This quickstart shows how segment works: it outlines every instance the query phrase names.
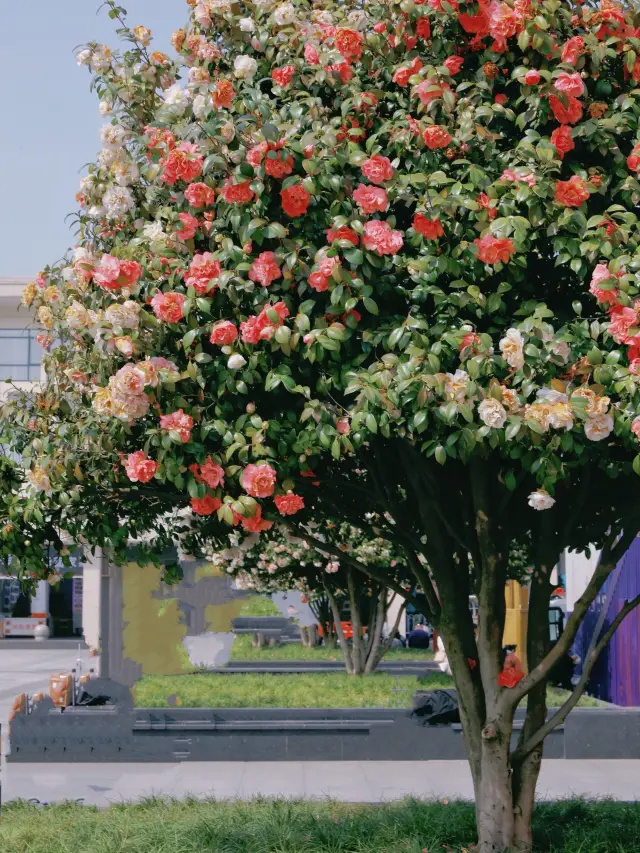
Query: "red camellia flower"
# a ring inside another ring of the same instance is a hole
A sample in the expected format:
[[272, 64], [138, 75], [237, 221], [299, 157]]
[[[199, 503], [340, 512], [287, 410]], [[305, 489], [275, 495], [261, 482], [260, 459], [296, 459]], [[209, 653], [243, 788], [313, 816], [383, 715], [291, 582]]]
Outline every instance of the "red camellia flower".
[[199, 225], [197, 218], [186, 212], [181, 212], [178, 216], [181, 226], [177, 231], [178, 236], [184, 241], [190, 240], [194, 237]]
[[166, 292], [158, 291], [151, 301], [151, 305], [156, 316], [163, 321], [171, 323], [179, 323], [183, 316], [183, 307], [185, 299], [183, 294], [175, 292]]
[[221, 108], [228, 108], [232, 106], [235, 93], [232, 83], [227, 80], [221, 80], [216, 83], [213, 95], [213, 100], [216, 107]]
[[537, 70], [531, 70], [526, 72], [524, 76], [524, 83], [531, 86], [536, 85], [540, 82], [541, 76]]
[[452, 140], [452, 138], [448, 131], [444, 126], [438, 125], [434, 125], [425, 129], [423, 133], [423, 139], [428, 148], [432, 150], [444, 148], [448, 147]]
[[317, 65], [320, 63], [320, 59], [319, 54], [317, 48], [314, 44], [310, 42], [306, 42], [304, 48], [304, 57], [306, 62], [311, 65]]
[[290, 515], [294, 515], [305, 507], [304, 501], [302, 497], [291, 492], [290, 492], [285, 495], [277, 495], [274, 499], [275, 504], [281, 515], [285, 516]]
[[128, 455], [122, 462], [130, 481], [135, 482], [147, 483], [154, 477], [158, 467], [158, 463], [147, 457], [144, 451], [140, 450]]
[[413, 220], [413, 227], [417, 232], [427, 239], [434, 240], [444, 235], [444, 231], [439, 218], [431, 219], [421, 213], [415, 213]]
[[293, 158], [290, 154], [283, 159], [281, 155], [271, 151], [266, 157], [264, 161], [264, 166], [266, 174], [277, 179], [281, 179], [291, 174], [293, 171], [294, 163]]
[[504, 105], [508, 100], [507, 96], [502, 93], [500, 93], [495, 95], [494, 99], [494, 103], [501, 105]]
[[272, 79], [278, 86], [285, 87], [289, 85], [293, 77], [295, 70], [295, 66], [291, 65], [286, 65], [272, 70]]
[[627, 158], [627, 165], [630, 170], [635, 172], [640, 170], [640, 148], [636, 146], [633, 150], [631, 154]]
[[296, 184], [280, 191], [282, 208], [286, 214], [293, 219], [306, 213], [311, 197], [301, 184]]
[[443, 64], [449, 71], [452, 76], [460, 72], [464, 63], [464, 59], [459, 56], [450, 56], [445, 60]]
[[487, 213], [489, 220], [495, 219], [497, 212], [497, 201], [491, 198], [484, 192], [479, 194], [476, 200], [481, 209], [484, 209]]
[[575, 144], [572, 137], [572, 132], [569, 125], [562, 125], [553, 131], [550, 138], [551, 143], [556, 149], [558, 156], [563, 160], [564, 155], [575, 148]]
[[195, 254], [185, 277], [185, 283], [189, 286], [193, 287], [198, 295], [202, 295], [212, 290], [212, 282], [219, 277], [222, 271], [219, 261], [209, 252]]
[[122, 287], [132, 287], [140, 279], [142, 272], [142, 267], [137, 261], [129, 260], [122, 260], [120, 263], [120, 272], [117, 281]]
[[335, 35], [335, 46], [339, 53], [348, 61], [358, 61], [362, 54], [363, 37], [360, 33], [354, 30], [346, 28], [339, 28]]
[[326, 66], [326, 71], [330, 74], [335, 72], [339, 75], [342, 83], [345, 84], [351, 80], [353, 76], [353, 71], [348, 62], [341, 62], [343, 63]]
[[477, 238], [474, 242], [477, 247], [479, 260], [487, 264], [508, 263], [511, 257], [515, 252], [515, 248], [511, 240], [507, 238], [498, 239], [492, 235], [488, 234], [481, 238]]
[[254, 281], [259, 282], [263, 287], [267, 287], [275, 280], [282, 278], [282, 273], [280, 268], [276, 262], [275, 254], [269, 250], [261, 253], [254, 261], [249, 271], [249, 278]]
[[585, 181], [577, 175], [573, 175], [568, 181], [558, 181], [555, 185], [555, 201], [564, 206], [569, 207], [578, 207], [583, 203], [589, 199], [589, 193]]
[[240, 478], [240, 483], [243, 489], [251, 496], [257, 498], [265, 498], [271, 496], [274, 491], [277, 478], [276, 471], [267, 463], [261, 464], [248, 464], [244, 469]]
[[194, 422], [192, 416], [185, 414], [182, 408], [172, 413], [160, 416], [160, 425], [161, 429], [171, 432], [172, 431], [177, 433], [181, 442], [186, 443], [190, 441], [191, 436], [191, 432]]
[[391, 80], [401, 86], [407, 86], [410, 78], [414, 75], [418, 73], [423, 66], [423, 64], [417, 56], [409, 66], [404, 66], [397, 68]]
[[438, 99], [442, 98], [444, 91], [452, 91], [448, 83], [431, 80], [425, 80], [416, 86], [412, 91], [417, 94], [421, 102], [427, 105]]
[[506, 656], [504, 663], [503, 669], [498, 676], [498, 684], [503, 687], [508, 688], [514, 688], [524, 677], [524, 672], [519, 658], [515, 654], [511, 653]]
[[197, 145], [193, 143], [183, 142], [162, 161], [163, 169], [162, 178], [170, 187], [180, 180], [191, 182], [202, 174], [204, 159], [200, 153]]
[[380, 185], [392, 179], [395, 171], [390, 161], [387, 157], [379, 155], [375, 155], [364, 162], [361, 167], [363, 175], [376, 185]]
[[579, 100], [571, 95], [567, 97], [568, 104], [566, 108], [559, 98], [554, 95], [549, 95], [549, 102], [554, 116], [559, 123], [564, 124], [576, 124], [581, 120], [582, 114], [582, 106]]
[[254, 515], [246, 517], [240, 515], [239, 519], [242, 525], [243, 529], [253, 533], [259, 533], [268, 530], [273, 526], [273, 522], [262, 518], [262, 508], [258, 506]]
[[335, 241], [341, 241], [343, 240], [348, 241], [355, 246], [357, 246], [359, 242], [359, 238], [357, 233], [347, 226], [340, 226], [342, 227], [328, 229], [326, 233], [328, 243], [332, 244]]
[[192, 207], [199, 208], [207, 207], [212, 205], [215, 197], [214, 190], [202, 182], [196, 182], [189, 185], [185, 190], [185, 198]]
[[386, 211], [388, 204], [388, 196], [384, 189], [371, 187], [361, 183], [353, 193], [353, 199], [363, 213], [369, 214]]
[[584, 83], [579, 73], [570, 74], [563, 71], [554, 81], [554, 85], [557, 90], [568, 96], [580, 97], [585, 91]]
[[216, 511], [223, 505], [221, 500], [210, 495], [207, 495], [203, 498], [191, 498], [191, 507], [193, 512], [199, 515], [206, 516], [213, 514]]
[[225, 474], [224, 470], [215, 460], [208, 456], [202, 465], [195, 463], [189, 466], [189, 470], [193, 473], [197, 482], [202, 482], [211, 488], [215, 489], [224, 484], [224, 478]]
[[237, 328], [233, 322], [224, 320], [217, 323], [213, 326], [210, 336], [210, 342], [221, 346], [230, 344], [237, 338], [238, 332]]
[[474, 15], [470, 15], [466, 13], [458, 13], [458, 20], [463, 29], [468, 33], [480, 38], [489, 35], [489, 19], [488, 4], [484, 3], [480, 3], [478, 12]]
[[416, 26], [416, 35], [420, 38], [424, 40], [429, 39], [431, 35], [430, 20], [426, 17], [422, 17], [417, 20]]
[[226, 202], [231, 203], [245, 204], [253, 201], [255, 195], [250, 185], [252, 183], [249, 180], [237, 183], [233, 183], [232, 179], [229, 179], [220, 190], [220, 194]]
[[365, 224], [364, 228], [363, 245], [366, 249], [374, 251], [379, 255], [395, 255], [402, 248], [404, 241], [401, 231], [392, 230], [387, 222], [376, 220], [371, 220]]

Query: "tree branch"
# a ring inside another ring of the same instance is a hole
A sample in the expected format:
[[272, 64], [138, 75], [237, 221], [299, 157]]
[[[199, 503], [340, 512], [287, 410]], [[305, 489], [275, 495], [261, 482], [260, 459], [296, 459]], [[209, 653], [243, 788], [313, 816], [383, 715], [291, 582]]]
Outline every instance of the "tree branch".
[[516, 762], [525, 758], [548, 734], [565, 720], [569, 713], [575, 706], [583, 694], [594, 666], [603, 650], [625, 617], [640, 604], [640, 594], [631, 600], [627, 600], [611, 624], [589, 654], [583, 665], [582, 675], [574, 690], [559, 710], [534, 734], [521, 746], [516, 749], [512, 756], [512, 762]]

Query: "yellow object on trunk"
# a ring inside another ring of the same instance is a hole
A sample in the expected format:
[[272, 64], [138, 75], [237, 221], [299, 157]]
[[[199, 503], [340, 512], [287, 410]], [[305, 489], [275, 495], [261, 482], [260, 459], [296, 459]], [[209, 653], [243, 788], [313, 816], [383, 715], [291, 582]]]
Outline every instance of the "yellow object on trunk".
[[506, 609], [506, 617], [503, 638], [503, 646], [516, 645], [516, 654], [521, 661], [524, 671], [527, 672], [526, 646], [528, 615], [529, 589], [514, 581], [509, 581], [505, 586]]

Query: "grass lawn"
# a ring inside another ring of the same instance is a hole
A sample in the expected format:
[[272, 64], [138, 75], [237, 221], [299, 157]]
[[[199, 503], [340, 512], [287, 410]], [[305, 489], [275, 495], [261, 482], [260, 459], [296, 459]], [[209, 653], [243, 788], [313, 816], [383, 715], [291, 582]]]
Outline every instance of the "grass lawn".
[[[236, 637], [231, 650], [231, 661], [334, 661], [343, 662], [343, 658], [340, 648], [331, 649], [321, 646], [310, 648], [305, 647], [300, 643], [288, 643], [273, 647], [258, 649], [252, 648], [252, 635], [242, 634]], [[395, 648], [389, 650], [382, 661], [428, 661], [433, 660], [433, 652], [429, 650]]]
[[[172, 676], [144, 676], [134, 687], [135, 705], [142, 707], [168, 707], [168, 697], [176, 695], [179, 706], [190, 707], [322, 708], [351, 708], [410, 707], [413, 694], [419, 689], [424, 690], [453, 687], [451, 677], [438, 673], [433, 673], [421, 678], [378, 673], [362, 677], [353, 677], [341, 672], [332, 673], [277, 675], [260, 673], [225, 675], [206, 673]], [[568, 694], [550, 688], [549, 695], [549, 706], [558, 706]], [[582, 705], [600, 705], [598, 701], [588, 697], [580, 701]]]
[[[183, 802], [151, 800], [135, 805], [115, 805], [102, 812], [90, 807], [67, 805], [40, 808], [19, 804], [4, 807], [0, 835], [0, 849], [5, 853], [461, 853], [472, 850], [476, 836], [473, 807], [464, 803], [422, 803], [412, 800], [375, 806], [355, 806], [329, 802], [259, 801], [248, 803], [222, 803], [190, 800]], [[538, 806], [534, 819], [534, 845], [536, 853], [636, 853], [640, 836], [640, 804], [568, 801]]]

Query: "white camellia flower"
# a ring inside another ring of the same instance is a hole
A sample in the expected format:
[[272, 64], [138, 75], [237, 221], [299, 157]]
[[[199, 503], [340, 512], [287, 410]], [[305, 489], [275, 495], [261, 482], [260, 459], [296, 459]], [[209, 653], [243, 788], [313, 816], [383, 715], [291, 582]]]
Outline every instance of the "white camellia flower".
[[507, 418], [507, 413], [505, 409], [497, 399], [492, 398], [488, 398], [481, 401], [478, 407], [478, 414], [485, 425], [494, 428], [502, 428]]
[[88, 66], [91, 62], [92, 53], [90, 49], [83, 49], [76, 54], [76, 59], [78, 66]]
[[211, 98], [201, 94], [197, 94], [193, 101], [193, 112], [196, 119], [201, 120], [205, 120], [212, 110], [211, 103]]
[[164, 231], [160, 222], [154, 221], [154, 222], [147, 223], [142, 227], [143, 235], [149, 242], [151, 250], [161, 249], [166, 243], [167, 239], [167, 235]]
[[237, 78], [242, 79], [250, 79], [255, 76], [257, 69], [257, 61], [251, 57], [244, 55], [238, 55], [234, 61], [234, 73]]
[[101, 116], [105, 116], [111, 114], [112, 110], [111, 104], [107, 100], [102, 100], [99, 105], [99, 112]]
[[241, 355], [236, 353], [229, 357], [227, 364], [228, 368], [232, 370], [236, 370], [240, 369], [247, 363], [245, 358]]
[[91, 52], [90, 59], [90, 63], [92, 70], [101, 73], [106, 71], [111, 67], [112, 55], [110, 48], [105, 45], [99, 45]]
[[135, 207], [135, 202], [131, 192], [127, 187], [115, 186], [111, 186], [105, 193], [103, 197], [103, 206], [108, 219], [116, 219], [124, 215]]
[[545, 510], [551, 508], [556, 502], [554, 498], [550, 496], [548, 492], [544, 489], [538, 489], [529, 494], [528, 500], [528, 505], [538, 511]]
[[501, 353], [511, 368], [518, 370], [522, 368], [524, 364], [524, 353], [523, 355], [524, 340], [520, 331], [514, 328], [510, 328], [506, 333], [505, 337], [501, 339], [499, 346]]
[[193, 11], [194, 18], [203, 28], [207, 28], [211, 26], [212, 22], [209, 9], [204, 3], [197, 3]]
[[122, 125], [116, 124], [106, 124], [101, 129], [101, 142], [104, 149], [109, 150], [117, 150], [121, 149], [129, 134], [127, 130]]
[[614, 429], [614, 422], [613, 417], [609, 414], [602, 414], [587, 419], [584, 426], [585, 435], [592, 441], [600, 441], [608, 437]]
[[255, 23], [252, 18], [248, 17], [240, 19], [239, 24], [240, 30], [243, 32], [251, 33], [255, 31]]
[[190, 100], [187, 92], [181, 88], [180, 84], [176, 83], [168, 88], [164, 93], [163, 98], [165, 105], [178, 115], [183, 115], [189, 105]]
[[273, 13], [273, 20], [276, 25], [281, 26], [289, 24], [295, 20], [295, 7], [290, 3], [283, 3], [276, 7]]

